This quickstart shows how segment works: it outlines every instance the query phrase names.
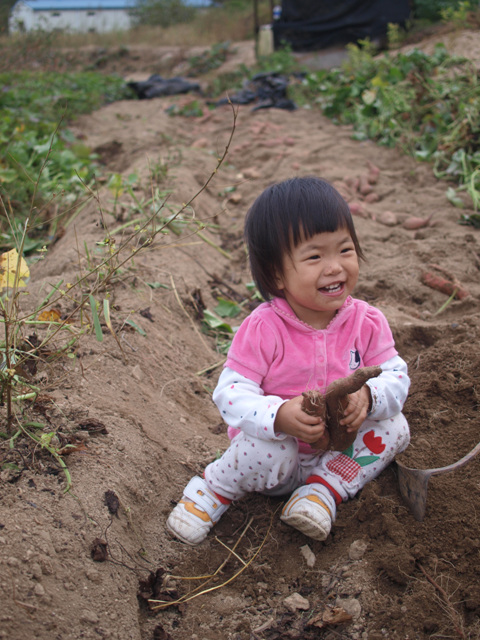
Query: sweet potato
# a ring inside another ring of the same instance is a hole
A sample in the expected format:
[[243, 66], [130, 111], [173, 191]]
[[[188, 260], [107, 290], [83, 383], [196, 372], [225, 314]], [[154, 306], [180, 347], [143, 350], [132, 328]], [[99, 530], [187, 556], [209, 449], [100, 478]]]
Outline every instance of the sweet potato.
[[455, 295], [453, 296], [459, 300], [463, 300], [470, 295], [468, 290], [460, 284], [458, 280], [450, 281], [443, 277], [431, 272], [422, 272], [421, 279], [423, 283], [431, 288], [450, 296]]
[[367, 218], [368, 214], [365, 209], [364, 205], [360, 202], [356, 201], [351, 201], [353, 202], [349, 202], [349, 208], [352, 215], [355, 215], [360, 217]]
[[382, 370], [377, 366], [359, 368], [351, 375], [345, 378], [337, 379], [328, 386], [324, 396], [319, 390], [311, 390], [304, 393], [302, 408], [307, 414], [321, 417], [325, 421], [327, 434], [319, 442], [311, 445], [315, 448], [343, 451], [351, 445], [355, 439], [357, 433], [347, 432], [346, 427], [340, 424], [344, 415], [344, 411], [348, 403], [348, 395], [358, 390], [371, 378], [379, 376]]
[[368, 182], [372, 185], [377, 183], [379, 178], [380, 170], [379, 168], [369, 161], [367, 161], [367, 165], [369, 169], [368, 178]]
[[402, 224], [403, 228], [410, 230], [415, 230], [429, 226], [430, 226], [431, 220], [433, 216], [433, 212], [427, 217], [423, 217], [425, 218], [415, 216], [411, 216], [406, 219]]
[[364, 175], [363, 174], [360, 178], [359, 191], [361, 195], [365, 196], [372, 192], [373, 188], [368, 179], [368, 176]]

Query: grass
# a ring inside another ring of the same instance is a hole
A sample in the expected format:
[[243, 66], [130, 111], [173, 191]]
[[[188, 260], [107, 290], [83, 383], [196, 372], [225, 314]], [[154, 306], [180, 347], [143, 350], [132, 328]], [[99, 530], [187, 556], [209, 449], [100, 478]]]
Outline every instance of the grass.
[[[142, 26], [125, 31], [103, 33], [69, 34], [39, 32], [35, 34], [6, 36], [0, 37], [0, 50], [9, 60], [23, 58], [27, 50], [35, 49], [37, 55], [36, 59], [59, 55], [59, 50], [66, 48], [69, 50], [86, 47], [100, 47], [104, 48], [138, 46], [146, 47], [173, 46], [191, 47], [198, 46], [211, 46], [224, 41], [237, 42], [254, 38], [254, 15], [253, 4], [249, 1], [226, 3], [222, 6], [198, 12], [196, 18], [191, 22], [175, 25], [166, 29], [159, 26]], [[271, 22], [269, 0], [258, 0], [259, 24]]]

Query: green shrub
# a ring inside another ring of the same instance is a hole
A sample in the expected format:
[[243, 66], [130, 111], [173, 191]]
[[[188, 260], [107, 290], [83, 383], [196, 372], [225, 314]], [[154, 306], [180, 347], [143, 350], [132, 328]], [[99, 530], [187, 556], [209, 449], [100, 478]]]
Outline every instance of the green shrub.
[[456, 10], [459, 6], [462, 0], [413, 0], [412, 5], [413, 15], [415, 19], [421, 20], [425, 20], [433, 22], [441, 20], [442, 12], [451, 10], [452, 11]]

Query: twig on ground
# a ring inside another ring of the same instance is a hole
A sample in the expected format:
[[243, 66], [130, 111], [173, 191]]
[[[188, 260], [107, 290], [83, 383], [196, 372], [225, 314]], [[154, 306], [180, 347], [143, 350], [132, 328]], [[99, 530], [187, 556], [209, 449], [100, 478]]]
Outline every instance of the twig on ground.
[[[244, 563], [242, 567], [228, 579], [218, 585], [213, 586], [206, 589], [204, 588], [214, 577], [218, 575], [229, 560], [232, 555], [237, 555], [234, 551], [245, 534], [253, 522], [253, 516], [249, 521], [238, 539], [232, 549], [229, 549], [230, 553], [217, 570], [210, 576], [202, 576], [201, 579], [206, 578], [208, 580], [188, 594], [179, 598], [175, 601], [149, 600], [150, 605], [156, 605], [150, 607], [154, 611], [187, 602], [197, 597], [221, 588], [232, 582], [248, 568], [261, 551], [267, 539], [273, 523], [273, 518], [276, 512], [273, 512], [271, 518], [270, 523], [264, 538], [259, 546], [248, 562]], [[174, 579], [191, 580], [195, 578], [185, 578], [177, 576], [169, 576]]]
[[461, 639], [466, 637], [461, 627], [463, 626], [461, 616], [456, 610], [451, 603], [447, 593], [426, 571], [420, 563], [416, 563], [425, 577], [437, 590], [441, 596], [451, 615], [451, 619], [454, 626], [456, 632]]
[[200, 376], [206, 373], [214, 370], [220, 366], [222, 366], [226, 361], [226, 357], [224, 358], [218, 362], [211, 365], [195, 373], [196, 376]]

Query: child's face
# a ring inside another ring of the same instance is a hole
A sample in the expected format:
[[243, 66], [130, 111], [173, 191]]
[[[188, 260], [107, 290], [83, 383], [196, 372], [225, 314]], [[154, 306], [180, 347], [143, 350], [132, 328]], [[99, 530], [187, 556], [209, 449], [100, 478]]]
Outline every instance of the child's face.
[[302, 239], [297, 246], [292, 249], [291, 255], [285, 255], [283, 262], [283, 275], [278, 278], [279, 287], [299, 319], [318, 329], [326, 328], [346, 299], [353, 291], [358, 279], [359, 269], [358, 257], [349, 230], [339, 229], [333, 232], [319, 233], [307, 239]]

